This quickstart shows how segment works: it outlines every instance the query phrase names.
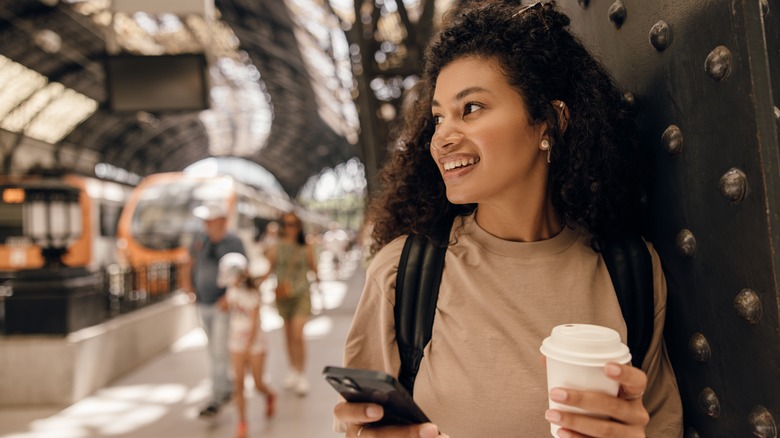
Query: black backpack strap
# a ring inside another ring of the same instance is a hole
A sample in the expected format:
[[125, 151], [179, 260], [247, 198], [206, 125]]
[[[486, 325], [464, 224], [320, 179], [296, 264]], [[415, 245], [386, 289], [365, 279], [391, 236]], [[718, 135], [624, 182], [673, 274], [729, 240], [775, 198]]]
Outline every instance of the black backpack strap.
[[[423, 355], [424, 346], [430, 341], [441, 279], [447, 247], [422, 236], [412, 234], [407, 237], [400, 259], [396, 280], [396, 300], [394, 309], [396, 336], [401, 362], [398, 380], [412, 394], [414, 383]], [[632, 364], [640, 368], [646, 354], [654, 331], [654, 299], [652, 261], [644, 240], [639, 235], [630, 237], [605, 241], [602, 246], [602, 256], [610, 274], [627, 328], [627, 342], [632, 354]]]
[[400, 258], [396, 282], [396, 300], [394, 309], [396, 329], [396, 338], [400, 354], [401, 364], [398, 380], [412, 394], [414, 383], [423, 355], [423, 350], [431, 338], [434, 317], [447, 246], [439, 244], [424, 236], [410, 234], [407, 239]]
[[602, 246], [602, 256], [610, 274], [627, 328], [627, 342], [632, 354], [632, 364], [640, 369], [650, 344], [654, 329], [654, 299], [652, 259], [644, 241], [640, 235], [605, 240]]

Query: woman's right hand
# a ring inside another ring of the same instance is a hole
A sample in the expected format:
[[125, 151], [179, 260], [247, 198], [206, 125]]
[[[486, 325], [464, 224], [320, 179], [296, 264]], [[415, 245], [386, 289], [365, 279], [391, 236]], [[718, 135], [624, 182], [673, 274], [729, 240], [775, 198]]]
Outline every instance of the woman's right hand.
[[383, 415], [383, 407], [377, 404], [340, 402], [334, 407], [334, 415], [337, 422], [343, 426], [341, 431], [346, 432], [346, 438], [358, 437], [363, 438], [386, 437], [384, 438], [449, 438], [446, 434], [439, 434], [438, 427], [431, 423], [413, 425], [372, 427], [366, 424], [380, 420]]

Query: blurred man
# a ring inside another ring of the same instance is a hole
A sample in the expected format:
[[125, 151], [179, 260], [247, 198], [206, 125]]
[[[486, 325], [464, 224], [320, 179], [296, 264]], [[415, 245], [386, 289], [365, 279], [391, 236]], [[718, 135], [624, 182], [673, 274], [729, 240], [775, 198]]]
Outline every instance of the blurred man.
[[192, 285], [196, 296], [198, 309], [202, 325], [208, 339], [208, 350], [211, 370], [212, 390], [210, 402], [200, 413], [200, 417], [211, 417], [218, 413], [222, 405], [230, 400], [232, 389], [232, 383], [229, 376], [228, 329], [228, 310], [225, 298], [225, 288], [219, 287], [216, 282], [219, 259], [227, 253], [236, 252], [246, 256], [244, 247], [240, 239], [228, 231], [227, 209], [224, 204], [210, 203], [195, 208], [193, 212], [195, 216], [203, 220], [205, 225], [205, 235], [196, 236], [190, 248]]

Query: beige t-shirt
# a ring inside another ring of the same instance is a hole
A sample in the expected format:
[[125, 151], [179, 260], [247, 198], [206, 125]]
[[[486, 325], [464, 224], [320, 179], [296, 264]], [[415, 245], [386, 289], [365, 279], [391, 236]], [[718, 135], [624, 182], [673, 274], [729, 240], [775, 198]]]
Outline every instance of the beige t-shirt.
[[[569, 323], [597, 324], [617, 329], [625, 343], [626, 327], [608, 271], [600, 255], [590, 248], [590, 234], [567, 227], [554, 238], [537, 242], [513, 242], [500, 239], [481, 229], [469, 215], [453, 225], [454, 244], [447, 251], [431, 340], [427, 347], [415, 382], [414, 399], [440, 429], [454, 437], [544, 437], [550, 435], [550, 425], [543, 417], [548, 405], [545, 367], [541, 364], [539, 346], [554, 326]], [[396, 273], [405, 238], [401, 237], [391, 242], [377, 254], [368, 269], [366, 284], [346, 342], [344, 366], [381, 370], [397, 376], [400, 362], [395, 336], [393, 311]], [[662, 336], [666, 305], [666, 284], [657, 253], [648, 245], [652, 256], [655, 292], [655, 332], [643, 366], [650, 381], [643, 401], [651, 416], [647, 437], [682, 437], [682, 407], [675, 378], [668, 359]]]

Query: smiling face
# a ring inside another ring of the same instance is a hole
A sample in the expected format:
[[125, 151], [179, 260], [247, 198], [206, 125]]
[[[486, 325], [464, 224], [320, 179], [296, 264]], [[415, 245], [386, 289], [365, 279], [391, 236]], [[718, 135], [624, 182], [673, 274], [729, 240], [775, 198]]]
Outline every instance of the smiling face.
[[547, 123], [532, 125], [524, 100], [517, 90], [508, 83], [497, 61], [470, 56], [457, 59], [442, 69], [437, 79], [432, 104], [432, 112], [436, 128], [431, 141], [431, 154], [441, 173], [446, 186], [447, 198], [454, 204], [473, 203], [500, 206], [515, 203], [534, 202], [546, 197], [547, 168], [546, 153], [539, 148], [543, 138], [547, 138]]

